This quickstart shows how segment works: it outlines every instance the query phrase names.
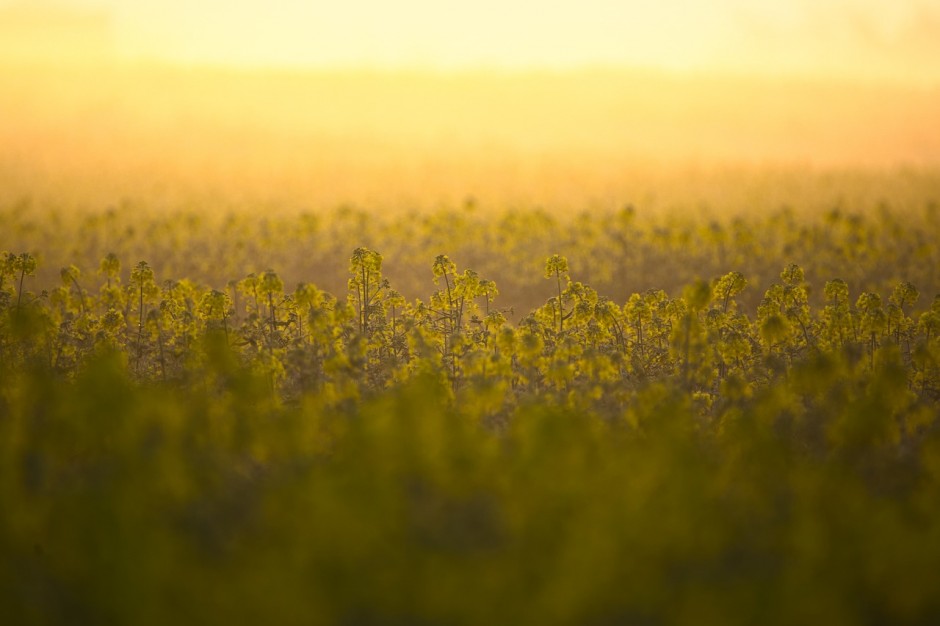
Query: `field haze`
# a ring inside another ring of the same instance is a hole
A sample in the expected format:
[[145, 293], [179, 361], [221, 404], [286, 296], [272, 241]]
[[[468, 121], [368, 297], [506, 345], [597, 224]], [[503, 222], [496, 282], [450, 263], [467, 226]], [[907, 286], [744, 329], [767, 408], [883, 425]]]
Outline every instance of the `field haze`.
[[144, 197], [157, 208], [254, 209], [316, 210], [348, 203], [375, 209], [427, 209], [460, 205], [468, 196], [489, 207], [540, 206], [565, 212], [640, 200], [649, 205], [724, 204], [720, 193], [702, 188], [701, 180], [743, 171], [753, 180], [782, 169], [892, 171], [900, 167], [933, 170], [940, 160], [940, 88], [899, 84], [616, 69], [553, 71], [327, 71], [222, 69], [157, 65], [80, 65], [70, 66], [9, 66], [0, 70], [0, 202], [26, 198], [63, 207], [101, 209], [123, 197]]

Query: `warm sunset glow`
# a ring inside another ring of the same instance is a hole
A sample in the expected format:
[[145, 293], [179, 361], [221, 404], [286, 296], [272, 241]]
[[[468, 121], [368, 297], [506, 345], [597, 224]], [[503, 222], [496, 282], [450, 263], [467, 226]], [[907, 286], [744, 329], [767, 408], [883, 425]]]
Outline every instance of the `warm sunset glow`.
[[32, 2], [0, 0], [0, 84], [12, 86], [0, 93], [1, 193], [10, 198], [58, 193], [87, 206], [107, 202], [114, 194], [137, 195], [159, 189], [171, 205], [190, 192], [222, 205], [225, 197], [247, 205], [262, 197], [326, 207], [348, 201], [371, 205], [434, 206], [474, 195], [497, 205], [515, 202], [567, 206], [623, 198], [653, 169], [741, 166], [882, 167], [937, 164], [940, 156], [940, 0], [890, 4], [873, 0], [829, 2], [754, 0], [592, 0], [547, 2], [422, 0], [325, 2], [238, 0], [47, 0]]

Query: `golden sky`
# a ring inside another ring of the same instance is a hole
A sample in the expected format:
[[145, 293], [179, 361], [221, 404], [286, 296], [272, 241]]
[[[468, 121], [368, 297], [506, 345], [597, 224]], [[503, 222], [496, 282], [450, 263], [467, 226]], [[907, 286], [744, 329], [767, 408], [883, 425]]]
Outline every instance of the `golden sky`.
[[135, 0], [0, 0], [0, 4], [56, 5], [98, 9], [111, 13], [117, 49], [123, 57], [180, 61], [190, 63], [250, 66], [426, 68], [567, 68], [599, 65], [830, 76], [926, 83], [940, 82], [940, 0], [565, 0]]
[[[395, 0], [0, 0], [0, 199], [58, 194], [54, 201], [96, 206], [118, 195], [168, 195], [167, 204], [186, 204], [181, 198], [283, 198], [325, 206], [354, 200], [370, 207], [394, 201], [405, 207], [457, 201], [471, 194], [493, 205], [583, 203], [637, 197], [638, 172], [706, 167], [938, 167], [940, 153], [940, 0], [540, 0]], [[61, 7], [85, 11], [71, 17]]]

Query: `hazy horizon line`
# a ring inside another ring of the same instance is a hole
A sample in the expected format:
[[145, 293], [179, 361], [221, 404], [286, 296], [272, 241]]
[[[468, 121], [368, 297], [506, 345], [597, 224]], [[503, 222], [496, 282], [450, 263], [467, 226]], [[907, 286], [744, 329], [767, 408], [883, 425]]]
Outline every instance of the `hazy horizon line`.
[[677, 66], [606, 61], [576, 62], [569, 64], [450, 63], [432, 64], [425, 63], [327, 62], [266, 62], [226, 61], [199, 59], [192, 60], [149, 54], [116, 54], [106, 58], [84, 59], [11, 59], [0, 57], [0, 68], [42, 71], [82, 69], [114, 69], [118, 70], [149, 69], [168, 71], [259, 74], [268, 73], [285, 75], [410, 76], [434, 78], [502, 76], [555, 77], [600, 75], [631, 76], [689, 81], [725, 80], [758, 83], [828, 84], [832, 86], [863, 87], [913, 88], [930, 91], [940, 88], [940, 77], [917, 77], [897, 75], [823, 71], [808, 71], [804, 69], [778, 68], [761, 69], [703, 64], [699, 66]]

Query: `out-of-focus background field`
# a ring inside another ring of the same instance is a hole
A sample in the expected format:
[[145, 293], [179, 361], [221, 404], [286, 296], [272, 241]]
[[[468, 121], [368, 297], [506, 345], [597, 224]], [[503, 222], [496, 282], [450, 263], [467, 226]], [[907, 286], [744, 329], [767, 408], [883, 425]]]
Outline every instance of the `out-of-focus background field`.
[[[395, 9], [359, 2], [328, 12], [287, 2], [277, 11], [259, 11], [249, 3], [217, 13], [208, 4], [10, 3], [0, 6], [0, 199], [2, 248], [39, 254], [46, 280], [70, 262], [92, 269], [110, 251], [129, 264], [145, 258], [161, 276], [182, 276], [215, 286], [272, 267], [290, 284], [305, 280], [341, 292], [350, 250], [367, 244], [385, 255], [387, 272], [407, 297], [424, 296], [430, 261], [442, 252], [502, 282], [504, 305], [525, 309], [541, 304], [543, 293], [525, 284], [547, 254], [565, 252], [580, 275], [617, 300], [643, 288], [679, 289], [691, 278], [739, 269], [762, 285], [785, 263], [799, 262], [815, 280], [845, 275], [862, 288], [877, 288], [903, 274], [930, 290], [935, 283], [936, 200], [940, 195], [940, 74], [934, 29], [938, 13], [929, 1], [891, 9], [866, 1], [824, 9], [805, 3], [746, 5], [730, 0], [706, 10], [692, 2], [656, 5], [592, 2], [576, 11], [557, 6], [541, 15], [485, 3], [448, 14], [419, 0], [410, 0]], [[866, 258], [841, 253], [838, 228], [847, 219], [869, 244]]]
[[[536, 281], [543, 258], [558, 251], [569, 256], [579, 277], [619, 301], [647, 287], [676, 291], [693, 279], [739, 269], [757, 284], [767, 284], [786, 262], [799, 262], [815, 280], [843, 276], [862, 288], [881, 288], [903, 276], [929, 290], [937, 284], [936, 203], [940, 195], [940, 90], [915, 86], [616, 70], [518, 72], [318, 71], [185, 68], [153, 65], [7, 66], [0, 75], [7, 88], [0, 100], [0, 208], [4, 224], [2, 246], [40, 254], [46, 278], [55, 282], [58, 268], [73, 263], [90, 270], [110, 251], [129, 264], [146, 259], [162, 277], [183, 276], [218, 288], [249, 273], [275, 268], [290, 285], [309, 280], [335, 293], [343, 291], [350, 250], [365, 244], [385, 255], [388, 275], [407, 298], [427, 296], [432, 258], [444, 252], [502, 285], [502, 305], [526, 311], [543, 302], [547, 288]], [[839, 228], [856, 228], [869, 247], [850, 255], [841, 249]]]

